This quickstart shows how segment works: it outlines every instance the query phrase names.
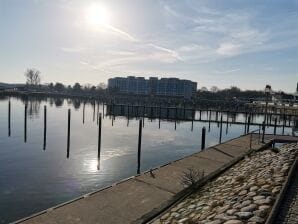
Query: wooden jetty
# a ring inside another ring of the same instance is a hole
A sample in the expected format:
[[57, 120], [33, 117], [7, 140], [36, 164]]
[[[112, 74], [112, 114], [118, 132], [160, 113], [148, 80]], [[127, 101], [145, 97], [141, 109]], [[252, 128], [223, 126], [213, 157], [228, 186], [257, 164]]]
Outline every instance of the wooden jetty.
[[89, 224], [100, 223], [145, 223], [149, 221], [161, 212], [189, 193], [189, 189], [181, 183], [181, 178], [188, 169], [204, 170], [206, 180], [213, 178], [239, 161], [247, 154], [253, 150], [257, 150], [279, 142], [298, 142], [298, 137], [271, 135], [266, 135], [264, 143], [261, 142], [259, 134], [254, 134], [250, 133], [217, 145], [213, 146], [202, 151], [165, 165], [143, 173], [125, 180], [103, 189], [90, 193], [78, 198], [15, 222], [15, 223], [32, 224], [41, 223], [46, 224], [85, 223]]

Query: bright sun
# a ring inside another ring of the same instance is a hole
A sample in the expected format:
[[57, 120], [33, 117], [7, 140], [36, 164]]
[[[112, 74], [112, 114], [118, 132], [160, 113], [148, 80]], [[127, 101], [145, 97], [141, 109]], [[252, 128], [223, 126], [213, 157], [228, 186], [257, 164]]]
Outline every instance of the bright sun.
[[109, 25], [110, 14], [106, 7], [103, 5], [95, 3], [91, 5], [86, 9], [86, 20], [90, 25], [98, 27], [102, 26], [106, 26]]

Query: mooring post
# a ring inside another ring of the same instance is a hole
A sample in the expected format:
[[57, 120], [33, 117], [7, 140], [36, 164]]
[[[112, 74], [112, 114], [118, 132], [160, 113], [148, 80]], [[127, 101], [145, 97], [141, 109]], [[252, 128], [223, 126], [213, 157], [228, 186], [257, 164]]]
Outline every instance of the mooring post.
[[201, 114], [202, 112], [200, 108], [199, 115], [199, 119], [201, 122]]
[[95, 101], [93, 101], [93, 123], [95, 120], [95, 112], [96, 106]]
[[251, 115], [249, 115], [248, 118], [247, 125], [247, 129], [246, 133], [248, 134], [249, 132], [251, 119]]
[[8, 106], [8, 135], [10, 138], [11, 134], [11, 102], [9, 99]]
[[206, 129], [204, 126], [202, 129], [201, 144], [201, 150], [204, 150], [205, 149], [205, 145], [206, 133]]
[[140, 174], [140, 170], [141, 156], [141, 149], [142, 133], [142, 120], [139, 120], [139, 129], [138, 144], [138, 163], [137, 174]]
[[228, 133], [228, 129], [229, 119], [229, 111], [227, 111], [227, 115], [226, 126], [226, 135]]
[[159, 128], [160, 130], [161, 122], [161, 106], [159, 106]]
[[274, 123], [274, 135], [276, 135], [277, 123], [277, 118], [276, 116]]
[[102, 115], [103, 120], [105, 116], [105, 111], [104, 107], [105, 109], [105, 104], [103, 102], [102, 107], [103, 107], [102, 110], [102, 112], [103, 110]]
[[208, 132], [210, 132], [210, 128], [211, 116], [211, 111], [210, 109], [209, 116], [209, 122], [208, 126], [209, 124], [208, 128]]
[[112, 127], [114, 123], [114, 119], [112, 115], [111, 119], [112, 125]]
[[99, 123], [99, 102], [97, 100], [97, 114], [96, 112], [97, 116], [97, 126]]
[[83, 125], [85, 122], [85, 105], [86, 103], [84, 101], [83, 108]]
[[177, 106], [175, 109], [175, 129], [176, 131], [177, 121]]
[[102, 121], [102, 116], [100, 112], [98, 115], [99, 116], [98, 125], [98, 165], [100, 160], [101, 144], [101, 137]]
[[262, 124], [262, 143], [266, 143], [264, 142], [265, 132], [265, 120]]
[[46, 143], [47, 129], [47, 107], [48, 106], [44, 105], [44, 133], [43, 146], [43, 150], [46, 150]]
[[221, 114], [220, 125], [220, 136], [219, 143], [221, 143], [222, 139], [222, 127], [223, 117]]
[[24, 141], [26, 144], [27, 140], [27, 103], [25, 104], [24, 119]]
[[68, 119], [67, 134], [67, 158], [69, 158], [70, 143], [70, 129], [71, 115], [71, 111], [72, 110], [68, 109]]
[[248, 116], [247, 118], [247, 112], [245, 112], [245, 123], [244, 121], [245, 125], [244, 134], [248, 133], [247, 132], [246, 129], [247, 131], [247, 120]]
[[127, 126], [129, 126], [129, 121], [130, 111], [130, 107], [128, 103], [127, 108], [128, 112], [127, 113]]
[[283, 121], [282, 134], [284, 134], [285, 124], [286, 126], [286, 121], [285, 112], [283, 118], [284, 118]]
[[144, 127], [145, 113], [146, 108], [144, 104], [143, 109], [143, 115], [142, 119], [143, 123], [143, 127]]

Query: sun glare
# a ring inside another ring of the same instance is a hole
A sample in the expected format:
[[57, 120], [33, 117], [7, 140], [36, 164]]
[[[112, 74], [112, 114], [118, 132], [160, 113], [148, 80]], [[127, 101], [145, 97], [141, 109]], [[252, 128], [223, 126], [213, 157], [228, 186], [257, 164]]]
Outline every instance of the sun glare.
[[99, 27], [102, 26], [106, 26], [109, 24], [110, 14], [108, 10], [105, 6], [100, 4], [95, 3], [91, 5], [86, 9], [86, 19], [87, 23], [93, 26]]

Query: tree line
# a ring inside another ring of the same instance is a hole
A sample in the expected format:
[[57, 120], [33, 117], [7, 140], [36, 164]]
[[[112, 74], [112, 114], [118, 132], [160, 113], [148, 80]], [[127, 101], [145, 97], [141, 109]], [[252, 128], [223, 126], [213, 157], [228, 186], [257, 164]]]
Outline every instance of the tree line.
[[[78, 82], [73, 85], [65, 85], [59, 82], [41, 85], [41, 73], [37, 69], [31, 68], [25, 72], [26, 83], [29, 90], [40, 90], [58, 93], [65, 93], [88, 94], [92, 95], [103, 94], [107, 94], [113, 96], [119, 96], [123, 95], [116, 89], [107, 89], [107, 85], [104, 83], [99, 83], [97, 86], [89, 84], [82, 85]], [[258, 90], [242, 90], [236, 86], [232, 86], [229, 88], [224, 89], [220, 89], [216, 86], [212, 86], [209, 91], [206, 87], [201, 87], [197, 92], [194, 99], [222, 100], [241, 99], [247, 100], [254, 99], [262, 99], [266, 96], [264, 91]], [[281, 98], [286, 99], [291, 99], [292, 96], [281, 91], [278, 92], [278, 94]]]

